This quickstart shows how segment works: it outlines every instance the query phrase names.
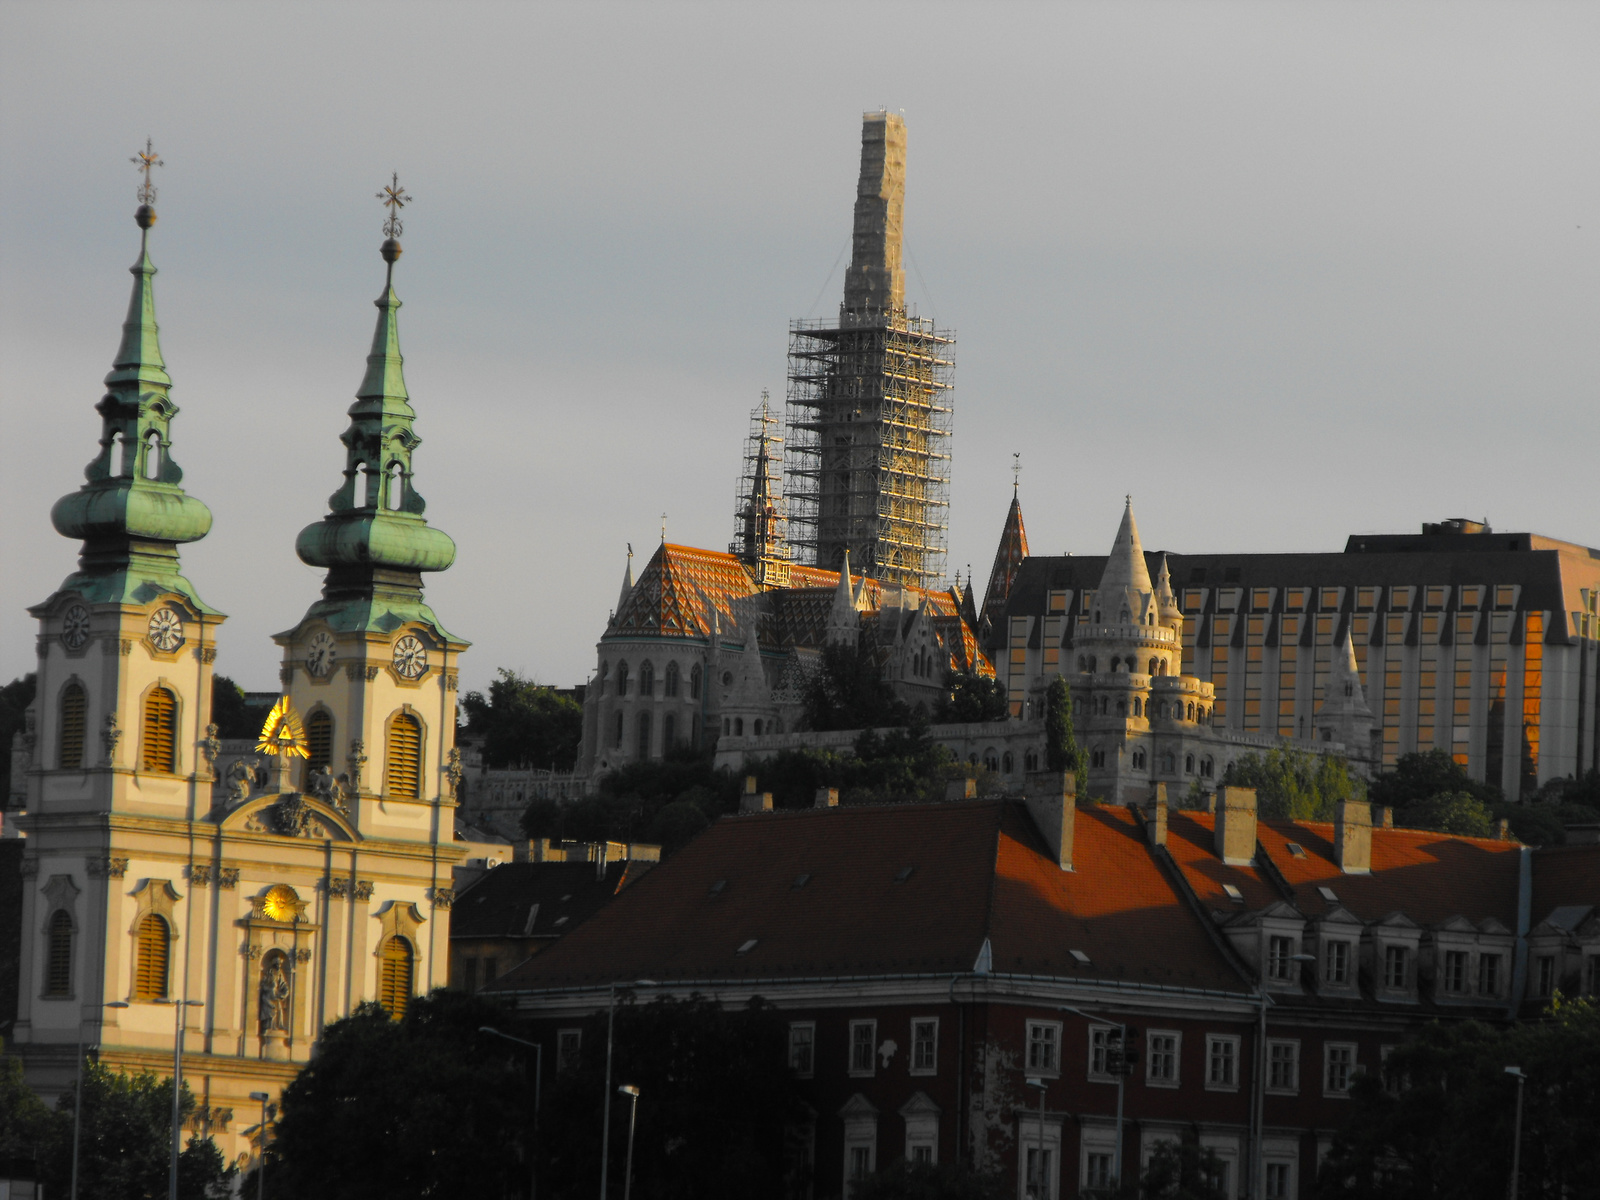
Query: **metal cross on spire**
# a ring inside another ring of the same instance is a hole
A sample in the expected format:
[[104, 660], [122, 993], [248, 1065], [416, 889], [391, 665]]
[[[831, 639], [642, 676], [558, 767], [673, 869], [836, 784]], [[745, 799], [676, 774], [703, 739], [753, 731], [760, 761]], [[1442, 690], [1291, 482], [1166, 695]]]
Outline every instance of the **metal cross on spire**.
[[1020, 485], [1020, 452], [1014, 452], [1013, 457], [1014, 497], [1018, 494]]
[[383, 231], [388, 239], [398, 239], [403, 231], [403, 225], [397, 212], [413, 199], [398, 183], [398, 173], [393, 171], [391, 184], [384, 187], [376, 196], [389, 210], [389, 215], [384, 224]]
[[661, 515], [661, 540], [664, 545], [665, 542], [667, 518], [668, 514], [664, 511]]
[[148, 137], [145, 151], [137, 153], [130, 160], [143, 174], [143, 182], [136, 195], [142, 205], [153, 205], [157, 194], [151, 180], [151, 168], [165, 165], [153, 149], [153, 141]]

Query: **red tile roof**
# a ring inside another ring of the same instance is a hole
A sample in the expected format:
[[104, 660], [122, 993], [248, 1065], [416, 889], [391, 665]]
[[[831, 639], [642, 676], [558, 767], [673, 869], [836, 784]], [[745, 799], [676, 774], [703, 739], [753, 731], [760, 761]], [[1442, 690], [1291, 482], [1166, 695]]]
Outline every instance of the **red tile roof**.
[[1530, 920], [1535, 925], [1545, 920], [1554, 908], [1566, 906], [1600, 906], [1600, 844], [1541, 848], [1533, 851], [1533, 881]]
[[[1126, 810], [1094, 806], [1077, 811], [1076, 871], [1060, 871], [1021, 804], [993, 800], [936, 805], [850, 807], [725, 818], [623, 893], [579, 930], [501, 981], [505, 988], [574, 986], [627, 978], [707, 980], [968, 972], [989, 940], [994, 972], [1053, 975], [1244, 991], [1244, 985], [1213, 946], [1208, 933], [1151, 856], [1135, 820]], [[1072, 949], [1088, 956], [1087, 966], [1075, 962]]]

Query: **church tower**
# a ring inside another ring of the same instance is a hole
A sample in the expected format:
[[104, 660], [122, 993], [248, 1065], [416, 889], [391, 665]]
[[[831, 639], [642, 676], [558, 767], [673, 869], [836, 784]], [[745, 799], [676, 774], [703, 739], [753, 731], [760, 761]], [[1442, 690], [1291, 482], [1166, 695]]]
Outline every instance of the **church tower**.
[[137, 159], [146, 176], [135, 218], [142, 234], [129, 309], [105, 394], [95, 407], [102, 421], [98, 452], [85, 471], [87, 483], [53, 505], [52, 521], [59, 534], [82, 541], [78, 569], [29, 613], [39, 621], [37, 700], [29, 715], [23, 944], [16, 1040], [35, 1084], [52, 1093], [70, 1080], [80, 1033], [93, 1045], [102, 1027], [106, 1039], [152, 1049], [171, 1039], [172, 1010], [106, 1010], [107, 1001], [162, 1000], [202, 938], [182, 939], [188, 915], [181, 903], [187, 831], [210, 810], [216, 742], [210, 716], [217, 629], [224, 619], [180, 572], [179, 546], [206, 536], [213, 518], [204, 504], [186, 493], [173, 451], [176, 413], [156, 323], [150, 232], [156, 220], [149, 169], [160, 164], [149, 145]]

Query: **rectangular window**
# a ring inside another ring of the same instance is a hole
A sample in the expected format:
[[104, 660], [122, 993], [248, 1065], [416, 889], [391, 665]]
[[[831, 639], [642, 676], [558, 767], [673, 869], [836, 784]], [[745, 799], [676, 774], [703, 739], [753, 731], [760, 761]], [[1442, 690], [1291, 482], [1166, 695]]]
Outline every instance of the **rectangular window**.
[[1299, 1043], [1294, 1041], [1268, 1041], [1268, 1072], [1267, 1085], [1269, 1089], [1280, 1092], [1294, 1092], [1298, 1090], [1298, 1069]]
[[1290, 976], [1294, 944], [1291, 938], [1283, 936], [1271, 936], [1269, 940], [1268, 965], [1268, 974], [1270, 978], [1278, 980], [1287, 980]]
[[556, 1069], [558, 1073], [576, 1070], [580, 1064], [582, 1029], [560, 1029], [557, 1034], [556, 1053]]
[[1329, 1096], [1343, 1096], [1348, 1094], [1356, 1067], [1356, 1045], [1348, 1043], [1327, 1043], [1325, 1049], [1324, 1093]]
[[1536, 963], [1537, 973], [1537, 995], [1541, 998], [1549, 998], [1554, 995], [1556, 980], [1556, 959], [1552, 956], [1545, 955], [1538, 958]]
[[1089, 1077], [1094, 1078], [1113, 1078], [1110, 1057], [1115, 1032], [1112, 1027], [1102, 1026], [1094, 1026], [1089, 1029], [1090, 1042], [1089, 1049]]
[[1238, 1076], [1239, 1038], [1232, 1036], [1209, 1035], [1207, 1039], [1207, 1088], [1232, 1090], [1238, 1088]]
[[850, 1021], [849, 1074], [853, 1076], [871, 1076], [874, 1072], [874, 1054], [876, 1042], [876, 1022], [871, 1020]]
[[936, 1019], [928, 1018], [915, 1020], [911, 1024], [911, 1048], [910, 1071], [916, 1075], [932, 1075], [936, 1073], [937, 1065], [937, 1046], [938, 1024]]
[[1152, 1086], [1177, 1086], [1179, 1082], [1179, 1060], [1180, 1034], [1173, 1032], [1151, 1031], [1148, 1036], [1147, 1083]]
[[1444, 953], [1443, 976], [1443, 985], [1446, 992], [1454, 994], [1461, 994], [1467, 991], [1467, 976], [1469, 956], [1466, 951], [1448, 951]]
[[1231, 1167], [1231, 1162], [1224, 1160], [1218, 1160], [1211, 1177], [1211, 1181], [1215, 1189], [1222, 1195], [1226, 1197], [1231, 1195], [1230, 1185]]
[[1351, 943], [1344, 941], [1330, 941], [1325, 945], [1324, 962], [1324, 982], [1336, 985], [1345, 985], [1349, 983], [1350, 973], [1350, 955]]
[[1384, 950], [1384, 987], [1391, 989], [1403, 989], [1407, 987], [1409, 974], [1408, 965], [1409, 955], [1407, 946], [1387, 945]]
[[929, 1145], [916, 1145], [911, 1148], [911, 1162], [918, 1165], [933, 1166], [933, 1147]]
[[1110, 1188], [1113, 1154], [1103, 1152], [1091, 1152], [1086, 1155], [1085, 1164], [1085, 1178], [1084, 1182], [1086, 1190], [1104, 1190]]
[[814, 1074], [815, 1027], [814, 1022], [796, 1022], [789, 1026], [789, 1065], [800, 1078], [811, 1078]]
[[1059, 1052], [1061, 1025], [1057, 1023], [1029, 1021], [1026, 1026], [1027, 1036], [1027, 1067], [1030, 1072], [1045, 1074], [1059, 1074]]
[[1600, 997], [1600, 955], [1587, 957], [1585, 965], [1585, 993], [1592, 997]]
[[1046, 1200], [1052, 1194], [1050, 1190], [1052, 1150], [1046, 1146], [1042, 1151], [1036, 1146], [1029, 1146], [1026, 1151], [1026, 1183], [1028, 1196]]
[[1502, 957], [1498, 954], [1485, 953], [1480, 956], [1479, 969], [1478, 990], [1481, 995], [1492, 997], [1498, 996], [1500, 992], [1502, 973]]
[[1264, 1179], [1266, 1200], [1289, 1200], [1290, 1188], [1290, 1170], [1291, 1164], [1282, 1162], [1267, 1162]]
[[850, 1177], [852, 1181], [858, 1181], [866, 1178], [872, 1171], [871, 1165], [872, 1149], [868, 1146], [856, 1146], [851, 1148], [851, 1158]]

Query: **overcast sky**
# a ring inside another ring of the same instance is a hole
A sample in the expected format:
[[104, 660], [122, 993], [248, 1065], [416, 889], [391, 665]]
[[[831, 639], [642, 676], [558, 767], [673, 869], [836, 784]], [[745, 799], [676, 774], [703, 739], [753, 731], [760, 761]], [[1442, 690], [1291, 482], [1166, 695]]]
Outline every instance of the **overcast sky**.
[[783, 394], [787, 321], [838, 306], [864, 109], [902, 109], [908, 126], [908, 298], [957, 333], [951, 565], [986, 577], [1021, 451], [1023, 506], [1034, 552], [1104, 554], [1130, 492], [1148, 546], [1189, 552], [1338, 550], [1351, 531], [1404, 531], [1452, 515], [1600, 546], [1600, 5], [1476, 4], [651, 5], [0, 3], [0, 395], [7, 438], [0, 483], [0, 679], [33, 668], [35, 627], [25, 613], [73, 570], [76, 548], [51, 530], [49, 506], [82, 483], [137, 253], [134, 153], [149, 135], [164, 158], [153, 247], [161, 338], [179, 406], [173, 455], [216, 518], [210, 537], [182, 551], [187, 577], [230, 618], [216, 667], [252, 690], [276, 687], [274, 632], [289, 628], [318, 595], [320, 575], [294, 557], [295, 533], [326, 511], [382, 285], [379, 187], [394, 169], [412, 195], [397, 275], [407, 379], [418, 415], [417, 485], [460, 553], [426, 593], [446, 626], [472, 642], [463, 685], [480, 688], [503, 665], [563, 686], [586, 678], [632, 542], [644, 561], [660, 538], [718, 548], [730, 541], [742, 437], [762, 388]]

